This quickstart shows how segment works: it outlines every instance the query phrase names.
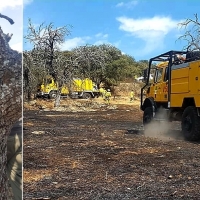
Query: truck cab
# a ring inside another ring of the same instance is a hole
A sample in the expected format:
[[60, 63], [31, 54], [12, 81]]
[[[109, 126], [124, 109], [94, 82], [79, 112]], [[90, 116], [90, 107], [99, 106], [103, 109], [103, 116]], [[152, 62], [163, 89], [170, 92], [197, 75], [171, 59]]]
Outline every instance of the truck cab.
[[[148, 88], [146, 93], [147, 97], [153, 97], [157, 104], [161, 103], [162, 104], [167, 104], [167, 96], [168, 88], [167, 90], [168, 84], [168, 80], [167, 76], [168, 68], [168, 62], [162, 62], [158, 64], [153, 68], [153, 78], [154, 79], [150, 80], [150, 84]], [[165, 106], [166, 108], [166, 105]]]
[[[171, 69], [172, 65], [176, 63], [178, 64], [177, 57], [176, 55], [180, 55], [185, 56], [186, 52], [180, 51], [170, 51], [168, 52], [160, 55], [150, 59], [148, 68], [144, 72], [144, 81], [145, 85], [141, 89], [141, 104], [140, 108], [144, 111], [146, 107], [147, 107], [153, 103], [154, 107], [154, 112], [160, 107], [166, 108], [166, 109], [170, 107], [170, 92], [171, 86], [170, 88], [171, 82]], [[153, 80], [150, 80], [150, 74], [153, 74]], [[146, 94], [146, 98], [144, 100], [144, 94]]]

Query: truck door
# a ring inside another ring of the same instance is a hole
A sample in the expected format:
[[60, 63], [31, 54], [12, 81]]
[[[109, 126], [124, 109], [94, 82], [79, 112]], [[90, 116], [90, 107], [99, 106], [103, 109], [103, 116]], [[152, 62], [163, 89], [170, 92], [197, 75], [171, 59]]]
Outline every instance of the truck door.
[[163, 78], [162, 76], [163, 80], [161, 86], [160, 101], [163, 102], [167, 102], [168, 98], [167, 99], [168, 95], [168, 67], [164, 67], [163, 70]]
[[163, 82], [163, 68], [158, 68], [155, 73], [154, 82], [154, 98], [156, 102], [161, 101], [162, 92]]

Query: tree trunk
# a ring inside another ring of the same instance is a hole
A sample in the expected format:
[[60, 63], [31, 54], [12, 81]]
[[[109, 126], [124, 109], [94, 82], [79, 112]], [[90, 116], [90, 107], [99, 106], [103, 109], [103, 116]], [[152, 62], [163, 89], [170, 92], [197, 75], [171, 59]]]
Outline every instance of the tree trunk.
[[7, 185], [6, 167], [7, 159], [7, 138], [13, 125], [18, 119], [22, 117], [22, 59], [22, 55], [16, 51], [13, 50], [9, 47], [7, 39], [0, 26], [0, 161], [1, 159], [0, 166], [0, 199], [7, 199], [7, 192], [8, 194]]
[[55, 99], [54, 107], [59, 107], [60, 105], [60, 101], [61, 95], [59, 91]]

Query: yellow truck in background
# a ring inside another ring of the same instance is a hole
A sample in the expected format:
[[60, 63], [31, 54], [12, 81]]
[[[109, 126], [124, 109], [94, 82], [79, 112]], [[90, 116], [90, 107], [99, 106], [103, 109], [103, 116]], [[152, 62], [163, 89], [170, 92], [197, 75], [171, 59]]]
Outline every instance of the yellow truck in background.
[[[74, 79], [67, 85], [63, 85], [61, 89], [61, 96], [68, 96], [72, 98], [80, 98], [87, 99], [97, 97], [99, 96], [99, 91], [96, 84], [90, 79], [88, 78], [84, 78], [86, 79]], [[51, 99], [57, 98], [56, 97], [58, 93], [58, 83], [54, 81], [55, 80], [51, 77], [46, 77], [42, 84], [40, 86], [39, 84], [38, 92], [37, 96], [43, 97], [47, 97]]]
[[[143, 119], [144, 129], [153, 120], [159, 120], [160, 117], [159, 112], [162, 109], [166, 118], [170, 121], [181, 121], [181, 126], [182, 132], [186, 140], [195, 141], [200, 139], [200, 51], [193, 52], [175, 51], [170, 51], [150, 59], [149, 62], [149, 67], [144, 71], [144, 75], [145, 85], [141, 89], [141, 109], [143, 112]], [[154, 70], [154, 76], [152, 81], [150, 81], [150, 75]]]

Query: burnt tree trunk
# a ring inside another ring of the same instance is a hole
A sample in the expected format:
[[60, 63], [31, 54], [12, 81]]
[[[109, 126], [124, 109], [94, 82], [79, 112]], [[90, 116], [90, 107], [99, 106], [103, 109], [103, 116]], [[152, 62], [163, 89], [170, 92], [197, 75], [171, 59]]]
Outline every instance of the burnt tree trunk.
[[15, 51], [10, 48], [8, 43], [10, 39], [8, 35], [4, 34], [0, 26], [0, 199], [7, 199], [8, 190], [7, 183], [6, 167], [7, 159], [7, 137], [9, 134], [13, 124], [20, 118], [22, 117], [22, 55], [16, 51]]

